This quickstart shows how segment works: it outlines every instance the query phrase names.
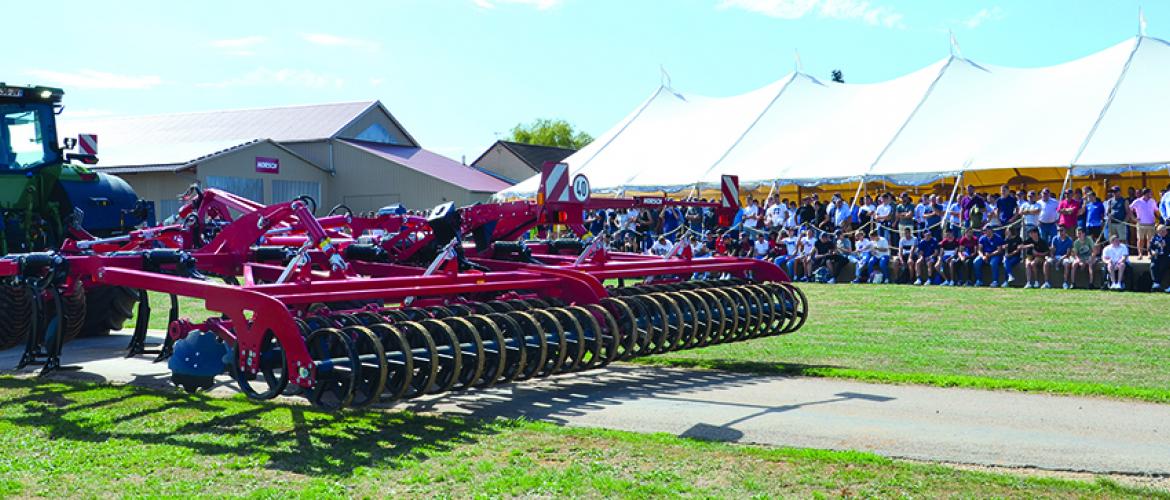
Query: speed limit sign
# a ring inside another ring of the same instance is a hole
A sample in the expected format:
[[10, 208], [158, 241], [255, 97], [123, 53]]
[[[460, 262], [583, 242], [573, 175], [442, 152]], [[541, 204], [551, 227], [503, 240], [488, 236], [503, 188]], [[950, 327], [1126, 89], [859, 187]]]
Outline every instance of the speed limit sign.
[[580, 202], [584, 202], [588, 200], [590, 193], [590, 187], [588, 179], [582, 174], [579, 174], [574, 177], [572, 184], [572, 191], [575, 201]]

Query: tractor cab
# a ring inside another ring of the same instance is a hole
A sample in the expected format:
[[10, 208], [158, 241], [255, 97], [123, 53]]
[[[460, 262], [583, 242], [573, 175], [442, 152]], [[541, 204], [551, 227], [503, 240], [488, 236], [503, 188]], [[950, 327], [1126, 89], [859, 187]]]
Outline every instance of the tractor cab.
[[45, 87], [14, 87], [0, 83], [0, 171], [30, 171], [42, 166], [60, 163], [62, 159], [56, 131], [55, 110], [59, 104], [63, 93], [60, 89]]

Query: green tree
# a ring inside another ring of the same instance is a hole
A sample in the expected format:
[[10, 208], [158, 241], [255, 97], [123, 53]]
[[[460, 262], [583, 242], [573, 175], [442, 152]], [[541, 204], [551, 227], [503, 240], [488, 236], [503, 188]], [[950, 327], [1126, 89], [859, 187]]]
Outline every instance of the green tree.
[[574, 131], [574, 127], [566, 121], [561, 119], [547, 119], [541, 118], [529, 124], [517, 124], [511, 131], [510, 141], [529, 144], [560, 147], [577, 150], [593, 141], [593, 137], [582, 131]]

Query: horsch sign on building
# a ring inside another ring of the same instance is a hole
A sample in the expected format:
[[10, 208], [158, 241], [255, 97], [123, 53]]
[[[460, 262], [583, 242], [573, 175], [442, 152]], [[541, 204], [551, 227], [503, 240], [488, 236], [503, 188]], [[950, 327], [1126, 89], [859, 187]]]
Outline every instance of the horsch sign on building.
[[256, 172], [260, 173], [279, 174], [279, 158], [263, 157], [255, 157], [255, 168]]

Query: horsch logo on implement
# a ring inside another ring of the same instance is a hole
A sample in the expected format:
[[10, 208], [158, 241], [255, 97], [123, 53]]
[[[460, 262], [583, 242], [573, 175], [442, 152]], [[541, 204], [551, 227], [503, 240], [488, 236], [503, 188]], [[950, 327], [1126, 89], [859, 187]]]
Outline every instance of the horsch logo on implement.
[[279, 164], [279, 158], [261, 157], [255, 157], [255, 170], [259, 173], [263, 173], [278, 174], [280, 165]]

